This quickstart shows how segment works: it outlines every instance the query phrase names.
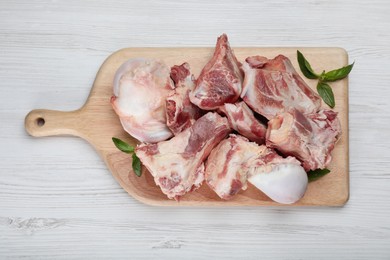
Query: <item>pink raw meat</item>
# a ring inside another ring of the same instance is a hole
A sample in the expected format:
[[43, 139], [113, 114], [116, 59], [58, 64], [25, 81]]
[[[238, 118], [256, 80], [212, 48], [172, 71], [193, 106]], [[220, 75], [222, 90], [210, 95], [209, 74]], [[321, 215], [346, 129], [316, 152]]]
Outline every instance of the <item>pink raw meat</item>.
[[245, 73], [245, 76], [241, 96], [245, 102], [256, 112], [262, 115], [268, 119], [271, 119], [278, 114], [288, 110], [294, 108], [305, 114], [309, 113], [313, 113], [319, 110], [321, 103], [321, 99], [303, 80], [295, 70], [288, 58], [282, 55], [279, 55], [271, 60], [261, 56], [248, 57], [242, 67]]
[[331, 152], [341, 133], [341, 128], [340, 123], [337, 117], [337, 113], [331, 110], [322, 110], [316, 113], [304, 115], [296, 109], [280, 114], [268, 122], [268, 127], [266, 137], [266, 142], [267, 146], [275, 148], [284, 154], [294, 156], [301, 161], [305, 170], [323, 169], [328, 165], [331, 160]]
[[230, 135], [230, 137], [219, 143], [217, 147], [213, 149], [207, 160], [206, 165], [205, 176], [207, 184], [218, 194], [218, 196], [224, 199], [230, 199], [242, 189], [245, 190], [247, 187], [247, 176], [249, 169], [248, 162], [252, 159], [257, 158], [259, 151], [259, 147], [256, 143], [248, 142], [246, 138], [235, 135]]
[[219, 109], [227, 116], [230, 125], [233, 129], [251, 141], [257, 142], [259, 144], [263, 144], [265, 141], [266, 128], [265, 125], [255, 118], [253, 111], [242, 101], [238, 103], [233, 104], [227, 103]]
[[240, 95], [242, 89], [243, 73], [240, 68], [241, 63], [239, 63], [230, 47], [226, 34], [223, 34], [218, 38], [214, 54], [211, 60], [206, 65], [201, 72], [200, 75], [196, 81], [195, 89], [190, 94], [190, 99], [192, 103], [205, 110], [213, 110], [226, 103], [233, 103], [237, 101]]
[[196, 106], [190, 102], [189, 95], [190, 91], [193, 90], [195, 85], [193, 77], [190, 72], [190, 68], [188, 63], [184, 63], [179, 66], [174, 65], [171, 69], [171, 77], [175, 84], [175, 90], [167, 97], [166, 102], [166, 109], [167, 125], [172, 132], [176, 135], [192, 125], [201, 115], [201, 110]]
[[168, 197], [177, 199], [186, 193], [199, 187], [204, 179], [204, 161], [212, 150], [220, 141], [224, 139], [231, 130], [230, 129], [227, 119], [215, 113], [210, 112], [200, 118], [190, 127], [167, 141], [160, 142], [156, 144], [141, 144], [136, 149], [136, 153], [145, 167], [148, 169], [154, 178], [155, 182]]

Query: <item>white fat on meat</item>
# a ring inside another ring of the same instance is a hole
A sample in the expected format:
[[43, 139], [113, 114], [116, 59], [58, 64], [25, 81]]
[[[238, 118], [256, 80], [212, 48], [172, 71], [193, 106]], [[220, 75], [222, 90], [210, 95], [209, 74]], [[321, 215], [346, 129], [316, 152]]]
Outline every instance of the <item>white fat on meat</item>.
[[245, 74], [241, 96], [245, 103], [255, 111], [270, 120], [275, 116], [280, 113], [288, 110], [294, 108], [305, 114], [315, 112], [319, 110], [321, 103], [321, 99], [304, 81], [295, 70], [289, 59], [281, 54], [276, 57], [269, 60], [265, 57], [259, 56], [248, 57], [242, 67]]
[[307, 170], [323, 169], [331, 162], [331, 153], [341, 134], [341, 128], [340, 123], [337, 117], [337, 112], [330, 110], [322, 110], [316, 113], [304, 115], [296, 109], [291, 111], [280, 114], [268, 122], [268, 127], [266, 137], [266, 142], [267, 146], [274, 148], [286, 155], [294, 156], [302, 162], [303, 167]]
[[186, 129], [169, 140], [160, 142], [156, 144], [141, 144], [136, 149], [136, 154], [140, 159], [143, 165], [147, 168], [154, 178], [155, 182], [168, 197], [177, 199], [186, 193], [199, 187], [204, 179], [204, 162], [211, 151], [218, 143], [226, 137], [231, 130], [228, 123], [227, 119], [215, 113], [210, 112], [197, 120], [191, 127]]
[[240, 95], [242, 89], [243, 73], [240, 68], [241, 64], [235, 56], [229, 45], [228, 39], [225, 33], [218, 38], [213, 57], [205, 66], [197, 79], [195, 89], [190, 94], [190, 99], [192, 103], [205, 110], [214, 110], [226, 103], [233, 103], [237, 101]]
[[247, 138], [251, 141], [257, 142], [259, 144], [265, 143], [266, 126], [259, 121], [259, 120], [255, 118], [253, 111], [242, 101], [234, 104], [227, 103], [223, 106], [219, 108], [227, 117], [230, 124], [232, 128], [243, 136]]
[[300, 162], [293, 157], [284, 158], [280, 156], [273, 150], [263, 145], [259, 145], [243, 137], [235, 135], [231, 135], [228, 139], [223, 140], [211, 153], [206, 163], [205, 172], [206, 181], [210, 188], [216, 192], [218, 196], [224, 199], [230, 199], [242, 189], [246, 189], [248, 181], [276, 202], [287, 204], [291, 204], [302, 198], [306, 190], [308, 181], [306, 171], [300, 166]]
[[127, 60], [116, 72], [113, 85], [113, 90], [114, 94], [111, 99], [111, 103], [115, 111], [118, 115], [125, 131], [140, 141], [145, 142], [152, 143], [168, 139], [173, 135], [166, 124], [166, 115], [165, 106], [166, 98], [174, 88], [173, 82], [170, 77], [170, 69], [161, 61], [152, 59], [138, 58]]

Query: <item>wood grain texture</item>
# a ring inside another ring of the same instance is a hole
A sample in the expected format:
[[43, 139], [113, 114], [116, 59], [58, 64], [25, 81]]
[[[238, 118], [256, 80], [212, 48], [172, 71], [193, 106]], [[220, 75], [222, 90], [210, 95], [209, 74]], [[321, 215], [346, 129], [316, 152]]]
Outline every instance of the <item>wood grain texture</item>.
[[[389, 137], [390, 127], [390, 90], [388, 81], [390, 64], [389, 2], [384, 0], [366, 1], [359, 0], [333, 1], [326, 0], [276, 1], [145, 1], [9, 1], [5, 0], [0, 2], [0, 203], [0, 258], [55, 259], [151, 259], [233, 259], [242, 258], [253, 259], [390, 259], [390, 171]], [[36, 107], [68, 111], [77, 110], [87, 98], [96, 73], [106, 57], [116, 50], [127, 47], [166, 47], [213, 46], [217, 35], [226, 32], [230, 37], [232, 46], [314, 46], [323, 47], [338, 46], [346, 49], [355, 66], [349, 78], [350, 180], [351, 198], [344, 207], [173, 207], [150, 207], [131, 198], [116, 182], [101, 159], [91, 146], [80, 138], [58, 137], [38, 139], [29, 137], [23, 126], [25, 114]]]
[[[26, 116], [25, 125], [27, 132], [33, 136], [37, 137], [59, 135], [72, 135], [81, 137], [91, 143], [105, 162], [113, 175], [123, 188], [131, 195], [142, 202], [153, 205], [164, 206], [227, 206], [282, 205], [271, 200], [250, 184], [247, 190], [241, 192], [228, 201], [221, 199], [205, 184], [199, 189], [181, 197], [180, 202], [168, 199], [156, 185], [150, 173], [145, 168], [140, 178], [133, 173], [131, 157], [120, 152], [113, 144], [111, 138], [118, 137], [133, 145], [139, 143], [124, 131], [110, 103], [115, 72], [127, 59], [143, 57], [163, 60], [168, 66], [179, 65], [185, 61], [189, 63], [196, 78], [204, 66], [212, 56], [214, 48], [126, 48], [118, 51], [108, 57], [99, 70], [88, 98], [83, 106], [76, 111], [66, 112], [47, 110], [33, 110]], [[339, 206], [345, 204], [349, 196], [349, 182], [348, 131], [348, 89], [347, 78], [332, 84], [335, 89], [336, 101], [337, 105], [335, 109], [338, 113], [343, 133], [332, 154], [333, 160], [328, 167], [332, 173], [315, 182], [310, 183], [304, 197], [292, 205], [297, 206], [311, 205], [318, 206]], [[322, 69], [329, 70], [342, 67], [348, 65], [348, 58], [346, 50], [339, 48], [236, 48], [233, 47], [235, 54], [240, 61], [244, 61], [247, 56], [261, 55], [272, 58], [280, 54], [289, 57], [295, 67], [299, 68], [296, 59], [296, 50], [300, 49], [313, 64], [315, 70], [320, 64]], [[312, 80], [307, 83], [315, 90], [317, 81]], [[328, 108], [323, 103], [323, 109]], [[93, 125], [99, 125], [99, 127], [90, 127]]]

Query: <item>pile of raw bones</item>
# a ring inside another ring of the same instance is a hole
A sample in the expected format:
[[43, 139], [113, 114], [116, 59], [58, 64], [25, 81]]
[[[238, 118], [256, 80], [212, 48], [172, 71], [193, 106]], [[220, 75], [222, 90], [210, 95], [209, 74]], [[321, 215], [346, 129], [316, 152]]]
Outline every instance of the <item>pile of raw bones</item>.
[[296, 71], [287, 57], [280, 55], [272, 59], [261, 56], [247, 57], [242, 63], [238, 61], [230, 47], [227, 36], [224, 34], [218, 38], [214, 54], [196, 79], [191, 73], [189, 63], [170, 68], [160, 60], [141, 58], [132, 59], [124, 63], [117, 71], [114, 82], [114, 94], [111, 100], [112, 105], [126, 131], [141, 142], [136, 148], [136, 154], [143, 164], [154, 177], [155, 182], [168, 197], [178, 199], [185, 194], [198, 188], [205, 181], [216, 194], [223, 199], [230, 199], [242, 190], [246, 189], [249, 182], [273, 200], [282, 203], [294, 203], [304, 196], [308, 182], [307, 171], [324, 168], [331, 162], [331, 152], [341, 133], [340, 125], [336, 112], [321, 108], [321, 99], [304, 81]]

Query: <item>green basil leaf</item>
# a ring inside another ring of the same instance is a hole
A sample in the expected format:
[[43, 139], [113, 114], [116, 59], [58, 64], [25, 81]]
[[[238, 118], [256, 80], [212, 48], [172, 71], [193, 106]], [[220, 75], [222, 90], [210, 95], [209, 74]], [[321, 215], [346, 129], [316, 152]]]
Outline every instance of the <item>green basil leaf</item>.
[[121, 140], [117, 138], [113, 137], [112, 140], [117, 148], [121, 151], [125, 153], [127, 153], [129, 154], [134, 152], [134, 147]]
[[335, 104], [335, 101], [333, 92], [330, 86], [326, 83], [320, 81], [317, 86], [317, 91], [323, 100], [329, 107], [334, 108]]
[[319, 75], [316, 74], [311, 67], [310, 63], [307, 61], [301, 52], [297, 50], [297, 58], [299, 66], [302, 72], [307, 78], [311, 79], [315, 79], [319, 78]]
[[345, 78], [351, 71], [354, 65], [354, 63], [353, 63], [349, 65], [338, 69], [327, 72], [323, 75], [323, 80], [329, 82], [339, 80]]
[[137, 157], [136, 153], [133, 153], [132, 158], [132, 167], [135, 174], [139, 177], [142, 175], [141, 166], [141, 162], [139, 158]]
[[315, 181], [329, 173], [330, 173], [330, 170], [325, 168], [326, 169], [320, 169], [312, 170], [307, 172], [308, 176], [308, 181], [311, 182]]

